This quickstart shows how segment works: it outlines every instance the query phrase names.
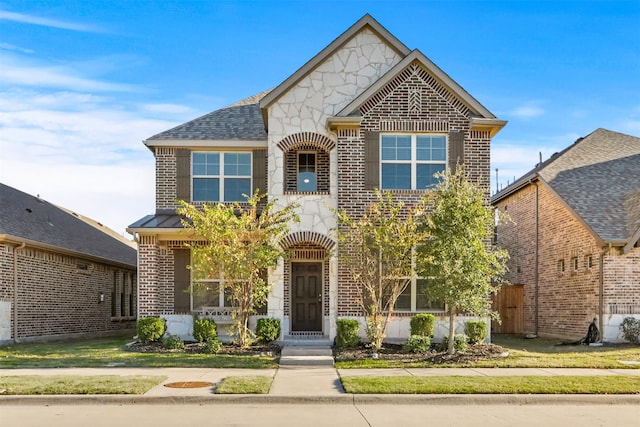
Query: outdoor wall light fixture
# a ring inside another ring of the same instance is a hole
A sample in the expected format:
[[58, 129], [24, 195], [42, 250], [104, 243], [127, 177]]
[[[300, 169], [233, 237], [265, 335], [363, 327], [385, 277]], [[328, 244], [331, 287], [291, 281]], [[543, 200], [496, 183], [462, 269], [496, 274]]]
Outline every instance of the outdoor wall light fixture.
[[99, 294], [99, 301], [97, 302], [104, 302], [104, 294], [105, 293], [101, 292]]

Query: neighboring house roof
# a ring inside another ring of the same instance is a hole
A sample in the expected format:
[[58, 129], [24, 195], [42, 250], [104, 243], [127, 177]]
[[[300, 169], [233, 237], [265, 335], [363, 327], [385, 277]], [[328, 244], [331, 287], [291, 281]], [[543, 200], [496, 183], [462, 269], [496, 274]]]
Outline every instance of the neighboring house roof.
[[0, 184], [0, 239], [17, 243], [25, 242], [30, 245], [39, 246], [67, 253], [74, 256], [96, 259], [104, 262], [135, 267], [137, 263], [137, 252], [124, 238], [119, 236], [112, 230], [97, 222], [18, 190], [4, 184]]
[[538, 179], [547, 185], [565, 204], [602, 242], [618, 245], [633, 245], [640, 237], [640, 138], [604, 129], [597, 129], [523, 176], [513, 184], [492, 197], [492, 203], [496, 203], [507, 196], [512, 194], [532, 180]]
[[240, 141], [267, 141], [267, 135], [258, 103], [269, 91], [266, 91], [235, 103], [227, 107], [217, 110], [148, 138], [144, 143], [149, 146], [154, 146], [156, 141], [171, 140], [196, 140], [219, 141], [233, 140]]

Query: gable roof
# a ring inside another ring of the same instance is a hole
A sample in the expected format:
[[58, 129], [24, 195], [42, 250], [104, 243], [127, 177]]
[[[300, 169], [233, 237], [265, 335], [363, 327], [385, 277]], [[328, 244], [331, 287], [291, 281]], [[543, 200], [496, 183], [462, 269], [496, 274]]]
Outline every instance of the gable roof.
[[368, 27], [377, 34], [402, 56], [407, 56], [411, 50], [385, 28], [369, 14], [366, 14], [337, 38], [274, 89], [260, 101], [260, 105], [265, 125], [267, 122], [267, 108], [300, 80], [331, 55], [354, 36], [360, 32], [363, 28]]
[[269, 91], [266, 91], [244, 99], [224, 108], [212, 112], [153, 136], [144, 141], [147, 146], [162, 145], [163, 141], [183, 140], [202, 141], [226, 141], [230, 140], [239, 141], [267, 141], [267, 135], [258, 103]]
[[604, 129], [597, 129], [586, 137], [579, 139], [575, 143], [525, 175], [510, 186], [492, 197], [492, 204], [513, 193], [532, 180], [538, 179], [549, 187], [565, 204], [592, 232], [601, 242], [624, 246], [633, 245], [640, 237], [640, 138]]
[[115, 232], [97, 222], [59, 207], [44, 200], [0, 183], [0, 239], [18, 243], [25, 242], [30, 245], [43, 247], [68, 253], [73, 256], [95, 259], [104, 262], [133, 267], [137, 265], [137, 251], [122, 237], [118, 237]]

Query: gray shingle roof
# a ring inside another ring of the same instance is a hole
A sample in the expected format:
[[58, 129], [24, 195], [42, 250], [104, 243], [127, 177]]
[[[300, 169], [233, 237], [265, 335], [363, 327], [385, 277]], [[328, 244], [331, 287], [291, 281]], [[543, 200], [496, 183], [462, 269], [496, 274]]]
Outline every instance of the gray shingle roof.
[[538, 178], [547, 183], [558, 196], [605, 242], [627, 242], [640, 229], [640, 138], [604, 129], [598, 129], [587, 136], [578, 140], [573, 144], [524, 175], [511, 185], [492, 197], [492, 204], [516, 191], [532, 179]]
[[61, 208], [46, 201], [15, 189], [4, 184], [0, 184], [0, 234], [3, 234], [37, 242], [77, 253], [84, 254], [107, 261], [111, 261], [135, 267], [137, 263], [137, 254], [135, 249], [118, 238], [113, 236], [114, 232], [106, 227], [101, 231], [99, 222], [92, 225], [80, 216]]
[[267, 140], [267, 134], [258, 102], [269, 91], [266, 91], [245, 99], [227, 107], [212, 112], [151, 137], [146, 141], [175, 139], [188, 140], [227, 140], [258, 141]]
[[539, 175], [604, 241], [619, 240], [628, 240], [640, 225], [638, 221], [640, 207], [638, 196], [640, 188], [640, 138], [635, 137], [603, 129], [598, 129], [586, 137], [580, 140], [539, 171]]

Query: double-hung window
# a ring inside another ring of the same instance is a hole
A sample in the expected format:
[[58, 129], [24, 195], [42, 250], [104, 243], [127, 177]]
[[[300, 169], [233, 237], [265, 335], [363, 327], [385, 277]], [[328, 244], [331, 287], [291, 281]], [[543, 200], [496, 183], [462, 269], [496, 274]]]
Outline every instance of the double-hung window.
[[445, 307], [442, 302], [429, 300], [426, 294], [426, 286], [428, 286], [428, 282], [426, 279], [418, 278], [412, 278], [402, 293], [399, 295], [395, 305], [394, 310], [399, 312], [404, 311], [416, 312], [429, 311], [444, 311]]
[[205, 279], [193, 284], [192, 289], [192, 309], [195, 311], [199, 311], [203, 309], [203, 307], [232, 307], [232, 302], [230, 296], [230, 289], [223, 286], [222, 280], [218, 279]]
[[419, 190], [431, 188], [439, 182], [434, 174], [445, 171], [447, 162], [447, 135], [435, 134], [382, 134], [381, 139], [381, 175], [382, 179], [381, 186], [383, 190], [405, 189], [410, 190]]
[[192, 157], [192, 201], [219, 201], [230, 202], [245, 201], [243, 194], [251, 196], [251, 179], [252, 163], [251, 153], [243, 152], [193, 152]]

